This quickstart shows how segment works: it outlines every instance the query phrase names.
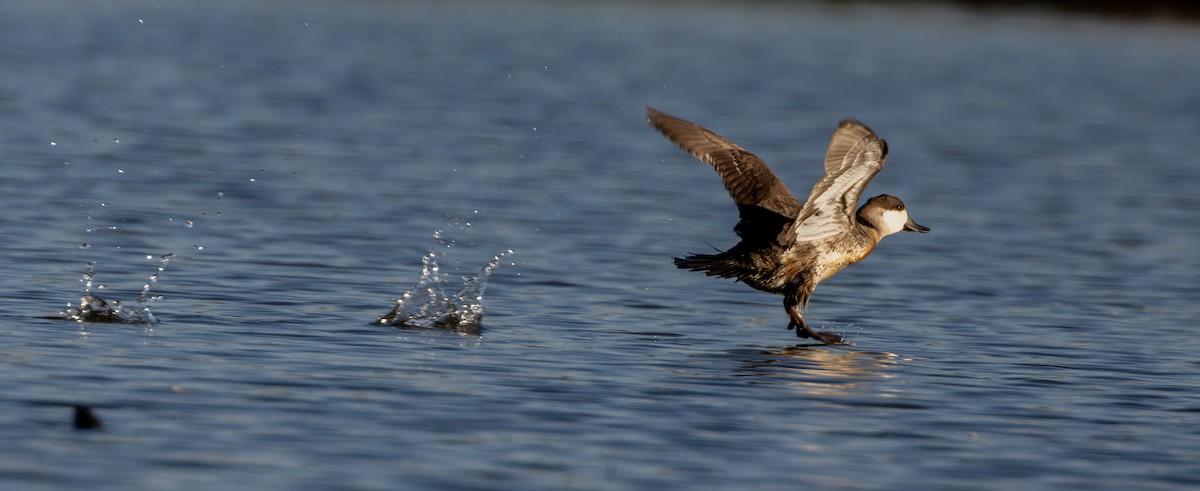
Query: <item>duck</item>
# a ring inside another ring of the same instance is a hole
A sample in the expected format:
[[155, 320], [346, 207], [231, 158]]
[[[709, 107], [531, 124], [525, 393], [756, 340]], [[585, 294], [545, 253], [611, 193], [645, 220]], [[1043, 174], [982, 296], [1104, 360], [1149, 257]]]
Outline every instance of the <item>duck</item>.
[[727, 139], [699, 125], [646, 106], [648, 123], [681, 148], [716, 169], [739, 212], [739, 220], [733, 229], [741, 241], [729, 249], [715, 254], [691, 254], [674, 260], [676, 267], [742, 282], [758, 290], [782, 295], [784, 308], [789, 318], [788, 329], [795, 330], [797, 336], [829, 345], [846, 343], [843, 337], [829, 332], [817, 332], [803, 318], [816, 286], [845, 268], [866, 258], [884, 237], [900, 232], [928, 233], [931, 229], [914, 222], [901, 198], [886, 194], [871, 197], [860, 207], [856, 205], [870, 180], [883, 169], [888, 150], [887, 143], [864, 124], [852, 118], [843, 118], [834, 131], [825, 155], [825, 174], [816, 183], [802, 204], [762, 159]]

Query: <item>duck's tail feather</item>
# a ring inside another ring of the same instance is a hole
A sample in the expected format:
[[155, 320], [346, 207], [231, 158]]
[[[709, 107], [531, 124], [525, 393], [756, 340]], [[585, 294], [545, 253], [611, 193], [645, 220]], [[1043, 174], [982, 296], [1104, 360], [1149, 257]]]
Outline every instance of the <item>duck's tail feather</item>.
[[744, 283], [756, 289], [779, 294], [782, 283], [780, 260], [783, 252], [782, 247], [775, 243], [749, 243], [745, 240], [728, 250], [714, 254], [691, 254], [682, 258], [675, 258], [674, 262], [678, 268], [704, 272], [708, 276], [731, 278]]
[[695, 254], [682, 258], [675, 258], [674, 262], [678, 268], [704, 272], [707, 276], [716, 276], [726, 278], [739, 278], [745, 269], [737, 258], [731, 256], [728, 252], [718, 254]]

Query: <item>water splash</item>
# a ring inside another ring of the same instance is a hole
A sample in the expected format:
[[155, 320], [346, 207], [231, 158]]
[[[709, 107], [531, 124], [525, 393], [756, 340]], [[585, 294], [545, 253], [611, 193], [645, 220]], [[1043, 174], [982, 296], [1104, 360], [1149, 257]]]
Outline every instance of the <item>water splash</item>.
[[[157, 319], [149, 308], [151, 303], [162, 298], [162, 295], [151, 295], [151, 289], [156, 283], [169, 262], [175, 256], [174, 253], [169, 253], [159, 257], [159, 264], [155, 272], [149, 277], [138, 297], [136, 306], [137, 312], [136, 317], [141, 321], [134, 323], [143, 324], [152, 324], [157, 322]], [[153, 256], [148, 255], [147, 259], [153, 259]]]
[[[66, 319], [82, 323], [121, 323], [141, 325], [150, 325], [158, 322], [150, 308], [150, 304], [163, 297], [151, 294], [151, 289], [156, 283], [170, 260], [175, 256], [172, 252], [159, 257], [159, 264], [156, 271], [144, 285], [133, 307], [127, 307], [117, 300], [106, 300], [93, 293], [93, 289], [104, 289], [105, 285], [94, 283], [94, 261], [88, 262], [80, 281], [84, 284], [83, 293], [78, 305], [70, 304], [59, 313]], [[147, 256], [149, 260], [154, 256]]]
[[482, 319], [484, 314], [483, 295], [487, 285], [487, 278], [500, 266], [502, 258], [515, 253], [512, 249], [500, 252], [475, 275], [462, 275], [462, 287], [456, 293], [448, 293], [450, 285], [443, 274], [439, 258], [444, 256], [438, 251], [450, 249], [454, 242], [446, 238], [443, 230], [434, 233], [436, 243], [422, 259], [422, 271], [416, 285], [396, 300], [396, 305], [391, 311], [380, 318], [376, 323], [398, 327], [434, 328], [454, 330], [461, 333], [478, 335], [482, 327]]

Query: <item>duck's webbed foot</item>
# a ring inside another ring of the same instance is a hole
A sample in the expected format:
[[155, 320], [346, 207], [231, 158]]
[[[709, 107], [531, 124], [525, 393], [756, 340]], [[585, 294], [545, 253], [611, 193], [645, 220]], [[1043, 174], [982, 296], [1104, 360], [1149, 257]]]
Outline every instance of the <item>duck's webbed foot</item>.
[[791, 330], [795, 329], [796, 335], [800, 338], [811, 338], [826, 344], [832, 345], [845, 343], [843, 336], [831, 333], [818, 332], [809, 327], [805, 321], [801, 313], [798, 305], [785, 305], [790, 318], [788, 329]]
[[812, 335], [825, 344], [830, 345], [851, 344], [846, 342], [844, 337], [837, 334], [826, 332], [813, 332]]

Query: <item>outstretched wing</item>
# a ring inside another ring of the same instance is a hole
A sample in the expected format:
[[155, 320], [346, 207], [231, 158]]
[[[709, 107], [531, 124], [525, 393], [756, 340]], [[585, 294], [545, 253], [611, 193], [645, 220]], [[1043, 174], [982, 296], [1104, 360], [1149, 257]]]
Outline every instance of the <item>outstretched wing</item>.
[[797, 242], [815, 241], [837, 235], [849, 229], [855, 219], [854, 214], [862, 192], [871, 179], [883, 168], [887, 152], [886, 142], [876, 136], [872, 130], [854, 119], [846, 118], [839, 125], [832, 136], [825, 160], [826, 173], [814, 186], [792, 228], [792, 235]]
[[722, 179], [726, 188], [738, 207], [741, 220], [734, 230], [745, 239], [748, 234], [763, 234], [763, 238], [773, 240], [797, 217], [802, 207], [795, 197], [760, 158], [720, 136], [698, 125], [647, 107], [648, 121], [669, 139], [697, 158], [713, 166]]

